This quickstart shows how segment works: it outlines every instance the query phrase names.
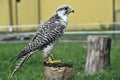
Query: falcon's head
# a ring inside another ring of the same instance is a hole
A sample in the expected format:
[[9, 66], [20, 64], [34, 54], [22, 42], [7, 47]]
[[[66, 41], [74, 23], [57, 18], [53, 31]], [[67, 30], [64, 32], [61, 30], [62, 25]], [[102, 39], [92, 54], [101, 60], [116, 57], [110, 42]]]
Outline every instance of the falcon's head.
[[69, 6], [63, 5], [65, 6], [61, 6], [57, 9], [56, 13], [61, 16], [68, 15], [69, 13], [73, 13], [75, 11]]

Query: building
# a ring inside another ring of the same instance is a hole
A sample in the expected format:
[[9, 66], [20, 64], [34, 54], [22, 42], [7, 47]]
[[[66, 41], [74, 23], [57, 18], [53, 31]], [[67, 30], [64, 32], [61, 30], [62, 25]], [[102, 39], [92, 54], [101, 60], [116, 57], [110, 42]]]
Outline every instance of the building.
[[[25, 25], [38, 24], [47, 20], [53, 15], [56, 10], [57, 7], [64, 4], [72, 6], [73, 9], [74, 7], [75, 13], [70, 15], [69, 18], [69, 27], [67, 28], [68, 30], [85, 29], [99, 29], [100, 27], [100, 25], [96, 26], [91, 26], [93, 27], [80, 25], [78, 24], [93, 23], [109, 23], [113, 22], [113, 2], [114, 0], [58, 0], [60, 1], [56, 0], [0, 0], [0, 24], [0, 31], [8, 31], [8, 30], [7, 26], [14, 25], [12, 26], [21, 25]], [[119, 22], [120, 20], [120, 0], [115, 0], [115, 8], [116, 21]], [[16, 27], [15, 26], [14, 31], [33, 30], [34, 28], [36, 29], [37, 27], [33, 27], [25, 28], [24, 26], [24, 28], [20, 26], [21, 27]], [[5, 27], [3, 28], [1, 28], [1, 27]]]

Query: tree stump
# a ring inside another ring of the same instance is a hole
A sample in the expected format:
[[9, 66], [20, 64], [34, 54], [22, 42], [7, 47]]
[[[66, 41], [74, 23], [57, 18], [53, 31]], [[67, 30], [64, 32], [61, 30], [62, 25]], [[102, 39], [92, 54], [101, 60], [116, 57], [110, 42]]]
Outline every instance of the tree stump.
[[72, 64], [68, 63], [62, 63], [64, 62], [60, 63], [56, 63], [50, 64], [51, 63], [47, 64], [49, 63], [44, 63], [44, 67], [43, 72], [44, 77], [43, 80], [72, 80], [72, 75], [73, 69]]
[[85, 72], [88, 73], [93, 73], [97, 71], [102, 71], [106, 69], [110, 66], [110, 56], [111, 42], [111, 38], [107, 36], [91, 36], [93, 35], [89, 36], [88, 37], [87, 41], [88, 39], [88, 45], [86, 57]]

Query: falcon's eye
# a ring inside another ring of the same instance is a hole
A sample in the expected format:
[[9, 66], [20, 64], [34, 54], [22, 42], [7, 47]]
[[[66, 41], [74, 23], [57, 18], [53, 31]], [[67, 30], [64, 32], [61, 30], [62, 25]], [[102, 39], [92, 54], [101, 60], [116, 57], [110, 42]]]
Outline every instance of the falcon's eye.
[[68, 7], [65, 7], [65, 10], [68, 10]]

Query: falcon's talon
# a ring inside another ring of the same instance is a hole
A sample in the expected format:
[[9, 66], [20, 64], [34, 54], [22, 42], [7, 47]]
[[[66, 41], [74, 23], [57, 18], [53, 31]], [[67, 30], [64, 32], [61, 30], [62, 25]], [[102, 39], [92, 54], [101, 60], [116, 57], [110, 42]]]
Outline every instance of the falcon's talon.
[[51, 58], [49, 58], [47, 62], [48, 63], [53, 63], [51, 64], [55, 63], [59, 63], [63, 61], [61, 60], [54, 60]]

